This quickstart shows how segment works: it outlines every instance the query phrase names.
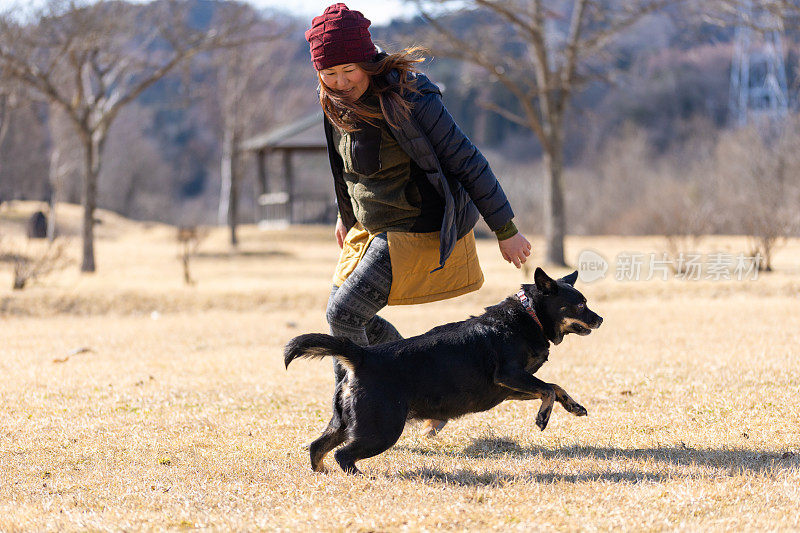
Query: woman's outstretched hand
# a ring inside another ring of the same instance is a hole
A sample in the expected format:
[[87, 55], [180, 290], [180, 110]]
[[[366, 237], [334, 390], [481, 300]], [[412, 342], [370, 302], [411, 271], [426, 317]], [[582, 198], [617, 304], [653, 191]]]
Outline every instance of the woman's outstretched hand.
[[514, 264], [519, 269], [522, 263], [525, 263], [527, 258], [531, 252], [531, 245], [527, 239], [519, 232], [507, 239], [498, 241], [502, 256], [507, 261]]
[[340, 249], [342, 248], [346, 237], [347, 230], [341, 219], [337, 217], [337, 221], [335, 231], [335, 235], [337, 243]]

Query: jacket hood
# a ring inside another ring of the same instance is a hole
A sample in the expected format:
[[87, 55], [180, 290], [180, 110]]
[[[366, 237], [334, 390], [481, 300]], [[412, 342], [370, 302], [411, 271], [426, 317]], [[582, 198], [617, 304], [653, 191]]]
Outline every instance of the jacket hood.
[[437, 94], [441, 96], [441, 91], [437, 85], [430, 81], [430, 79], [425, 75], [421, 73], [415, 73], [410, 75], [416, 79], [417, 83], [415, 88], [422, 94], [428, 94], [432, 93]]
[[[421, 73], [409, 73], [408, 77], [416, 81], [415, 89], [420, 93], [415, 93], [413, 92], [406, 96], [406, 100], [413, 101], [419, 100], [422, 95], [431, 94], [435, 94], [442, 95], [441, 90], [425, 75]], [[398, 70], [392, 70], [387, 76], [388, 81], [392, 84], [398, 84], [400, 77]], [[377, 61], [388, 56], [386, 52], [380, 51], [374, 61]]]

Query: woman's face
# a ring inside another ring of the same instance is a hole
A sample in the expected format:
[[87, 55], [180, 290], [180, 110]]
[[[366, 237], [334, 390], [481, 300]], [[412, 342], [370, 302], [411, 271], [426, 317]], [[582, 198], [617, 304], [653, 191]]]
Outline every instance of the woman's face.
[[326, 69], [320, 70], [320, 78], [326, 87], [338, 91], [343, 92], [345, 97], [354, 101], [361, 97], [366, 91], [369, 86], [369, 75], [355, 63], [346, 63]]

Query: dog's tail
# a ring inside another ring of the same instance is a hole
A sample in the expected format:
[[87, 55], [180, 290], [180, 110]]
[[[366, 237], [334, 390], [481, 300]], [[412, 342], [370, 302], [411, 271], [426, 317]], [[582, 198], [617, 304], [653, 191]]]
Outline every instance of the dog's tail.
[[318, 333], [299, 335], [288, 342], [284, 350], [284, 361], [287, 368], [290, 362], [299, 357], [316, 358], [331, 356], [336, 357], [340, 363], [351, 369], [355, 369], [364, 359], [364, 349], [347, 339]]

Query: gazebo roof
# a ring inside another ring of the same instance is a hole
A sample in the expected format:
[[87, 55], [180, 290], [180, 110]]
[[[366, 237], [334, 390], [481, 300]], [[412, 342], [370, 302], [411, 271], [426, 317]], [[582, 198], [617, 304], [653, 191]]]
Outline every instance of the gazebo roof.
[[327, 150], [327, 146], [323, 123], [323, 113], [319, 111], [255, 136], [242, 142], [241, 151], [259, 151], [279, 149], [287, 150], [291, 149], [312, 150]]

